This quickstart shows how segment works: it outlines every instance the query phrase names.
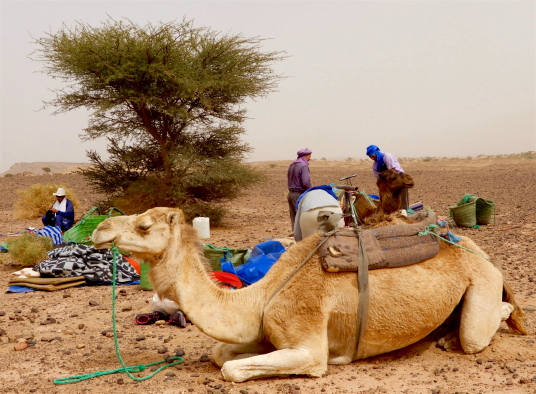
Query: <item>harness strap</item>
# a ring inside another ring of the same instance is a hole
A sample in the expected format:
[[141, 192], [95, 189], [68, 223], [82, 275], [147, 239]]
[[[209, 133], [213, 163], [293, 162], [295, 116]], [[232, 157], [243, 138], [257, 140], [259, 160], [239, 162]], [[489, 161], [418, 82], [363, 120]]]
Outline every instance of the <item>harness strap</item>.
[[358, 252], [358, 269], [357, 274], [358, 294], [358, 303], [356, 327], [356, 345], [353, 357], [354, 361], [362, 356], [362, 347], [361, 345], [368, 318], [369, 300], [368, 262], [368, 258], [362, 235], [362, 231], [360, 227], [356, 227], [354, 231], [358, 240], [359, 245]]

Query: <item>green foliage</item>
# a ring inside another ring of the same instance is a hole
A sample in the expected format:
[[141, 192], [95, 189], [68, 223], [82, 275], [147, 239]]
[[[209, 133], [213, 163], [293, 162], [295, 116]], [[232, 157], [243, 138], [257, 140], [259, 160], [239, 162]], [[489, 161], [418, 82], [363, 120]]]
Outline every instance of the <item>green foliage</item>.
[[47, 173], [51, 173], [51, 169], [48, 167], [43, 167], [42, 169], [45, 173], [49, 174]]
[[44, 73], [68, 83], [66, 88], [56, 90], [56, 98], [46, 104], [57, 108], [55, 114], [84, 107], [93, 112], [82, 139], [108, 138], [110, 158], [104, 161], [97, 152], [91, 151], [87, 154], [94, 166], [80, 171], [98, 190], [126, 203], [140, 195], [148, 196], [139, 202], [151, 206], [175, 206], [183, 204], [208, 204], [215, 210], [213, 203], [236, 197], [239, 190], [260, 179], [260, 174], [244, 164], [245, 155], [252, 149], [239, 138], [246, 132], [242, 125], [246, 118], [246, 111], [242, 106], [247, 100], [265, 96], [274, 90], [281, 77], [272, 71], [272, 64], [284, 58], [281, 52], [261, 52], [262, 39], [219, 33], [207, 28], [195, 28], [192, 21], [150, 24], [139, 26], [128, 20], [116, 21], [110, 18], [99, 27], [92, 27], [80, 22], [73, 29], [64, 25], [61, 30], [36, 40], [36, 60], [44, 62]]
[[9, 173], [4, 175], [6, 177], [13, 177], [14, 175]]
[[9, 241], [8, 247], [9, 253], [14, 261], [24, 267], [28, 267], [33, 266], [41, 261], [46, 259], [47, 257], [46, 253], [52, 249], [52, 240], [48, 237], [39, 236], [28, 233]]

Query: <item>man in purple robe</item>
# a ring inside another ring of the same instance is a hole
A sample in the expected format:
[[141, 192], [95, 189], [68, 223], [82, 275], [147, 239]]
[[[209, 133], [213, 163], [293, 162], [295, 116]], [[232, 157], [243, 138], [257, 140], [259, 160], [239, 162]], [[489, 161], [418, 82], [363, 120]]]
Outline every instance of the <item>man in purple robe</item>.
[[301, 194], [311, 187], [310, 173], [309, 168], [309, 162], [311, 158], [312, 151], [306, 148], [297, 152], [297, 158], [294, 162], [290, 164], [288, 171], [288, 193], [287, 198], [289, 206], [290, 215], [292, 228], [294, 229], [294, 225], [296, 216], [296, 203]]

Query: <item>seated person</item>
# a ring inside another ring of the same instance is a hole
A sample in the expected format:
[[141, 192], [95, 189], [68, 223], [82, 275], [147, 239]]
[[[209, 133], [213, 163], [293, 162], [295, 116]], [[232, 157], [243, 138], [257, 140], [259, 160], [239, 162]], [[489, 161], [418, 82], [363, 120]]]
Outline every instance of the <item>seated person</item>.
[[60, 228], [62, 231], [66, 231], [72, 227], [74, 223], [74, 209], [72, 201], [65, 197], [66, 193], [64, 188], [58, 188], [57, 192], [52, 194], [58, 198], [53, 205], [42, 219], [43, 224]]

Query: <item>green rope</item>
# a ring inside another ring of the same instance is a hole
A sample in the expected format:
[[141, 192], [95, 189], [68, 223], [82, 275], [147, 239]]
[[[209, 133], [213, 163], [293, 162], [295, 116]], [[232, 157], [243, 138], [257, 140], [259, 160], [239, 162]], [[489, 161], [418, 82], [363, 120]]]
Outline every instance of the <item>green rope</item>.
[[[144, 365], [133, 366], [127, 367], [122, 359], [119, 348], [116, 323], [116, 281], [117, 269], [116, 264], [117, 258], [120, 254], [118, 248], [112, 244], [113, 262], [112, 295], [112, 321], [114, 337], [114, 341], [116, 354], [122, 366], [122, 368], [106, 371], [55, 379], [52, 383], [57, 384], [61, 384], [74, 383], [100, 376], [123, 372], [127, 374], [132, 380], [141, 381], [151, 378], [159, 372], [166, 368], [180, 364], [184, 362], [183, 357], [169, 357], [168, 359]], [[131, 372], [142, 372], [149, 367], [166, 362], [169, 360], [178, 360], [178, 361], [170, 363], [159, 368], [157, 370], [145, 377], [139, 378], [132, 375]]]
[[460, 245], [454, 242], [448, 240], [442, 237], [432, 230], [439, 228], [438, 227], [438, 225], [432, 224], [430, 224], [430, 225], [426, 227], [425, 231], [418, 233], [418, 236], [422, 236], [431, 234], [432, 235], [440, 239], [441, 240], [451, 244], [465, 250], [478, 255], [491, 263], [492, 262], [488, 258], [481, 254], [475, 251]]

